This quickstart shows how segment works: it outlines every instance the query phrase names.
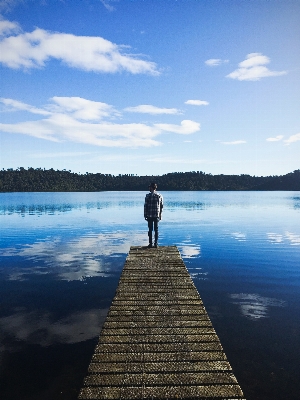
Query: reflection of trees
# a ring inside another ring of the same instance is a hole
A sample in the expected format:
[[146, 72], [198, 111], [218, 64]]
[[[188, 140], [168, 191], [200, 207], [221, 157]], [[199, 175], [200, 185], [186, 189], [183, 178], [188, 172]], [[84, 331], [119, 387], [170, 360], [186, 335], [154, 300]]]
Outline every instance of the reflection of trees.
[[73, 207], [72, 205], [68, 204], [46, 205], [42, 205], [38, 204], [40, 205], [19, 205], [13, 206], [15, 205], [5, 206], [0, 206], [0, 210], [5, 214], [12, 214], [17, 213], [22, 215], [25, 214], [35, 214], [39, 215], [44, 214], [53, 214], [57, 212], [64, 212], [71, 211]]
[[166, 206], [168, 209], [172, 209], [176, 208], [190, 210], [190, 211], [195, 210], [203, 210], [207, 208], [208, 208], [208, 204], [200, 202], [194, 201], [181, 201], [183, 202], [177, 201], [175, 202], [169, 201], [166, 202]]
[[294, 208], [296, 209], [300, 209], [300, 197], [293, 197], [294, 204]]
[[147, 189], [147, 184], [154, 179], [159, 184], [159, 190], [182, 191], [219, 190], [225, 191], [230, 190], [300, 190], [300, 169], [282, 176], [275, 176], [259, 177], [242, 174], [243, 175], [218, 175], [206, 174], [201, 171], [197, 171], [181, 173], [171, 173], [160, 176], [137, 176], [129, 174], [115, 176], [110, 174], [92, 173], [79, 174], [64, 170], [61, 171], [52, 169], [30, 168], [19, 168], [15, 170], [9, 169], [0, 171], [0, 192], [63, 192], [78, 191], [82, 192], [101, 191], [138, 191]]

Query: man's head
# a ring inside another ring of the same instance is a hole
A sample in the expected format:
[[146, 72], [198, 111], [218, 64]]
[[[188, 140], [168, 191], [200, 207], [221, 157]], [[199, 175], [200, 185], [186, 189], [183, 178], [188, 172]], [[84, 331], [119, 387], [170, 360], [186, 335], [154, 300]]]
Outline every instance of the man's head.
[[155, 191], [157, 188], [157, 184], [153, 182], [151, 182], [149, 186], [149, 190], [151, 191]]

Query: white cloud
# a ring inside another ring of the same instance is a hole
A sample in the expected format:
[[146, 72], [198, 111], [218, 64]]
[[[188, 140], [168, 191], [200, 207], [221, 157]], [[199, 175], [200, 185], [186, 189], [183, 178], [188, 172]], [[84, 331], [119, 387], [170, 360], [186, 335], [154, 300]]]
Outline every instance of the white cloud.
[[278, 135], [275, 137], [271, 137], [266, 139], [266, 141], [268, 141], [273, 142], [282, 140], [284, 136], [282, 135]]
[[80, 97], [53, 97], [52, 100], [54, 104], [48, 104], [44, 109], [38, 108], [16, 100], [4, 98], [0, 98], [0, 102], [6, 106], [6, 111], [27, 111], [34, 114], [47, 115], [45, 116], [61, 113], [66, 113], [77, 119], [86, 120], [100, 120], [105, 117], [119, 114], [112, 106], [105, 103], [88, 100]]
[[160, 133], [159, 129], [143, 124], [134, 123], [128, 124], [97, 123], [83, 122], [75, 119], [70, 116], [62, 114], [55, 114], [48, 118], [37, 121], [30, 121], [13, 124], [0, 124], [0, 130], [9, 133], [25, 134], [34, 137], [58, 142], [67, 140], [68, 141], [93, 145], [97, 146], [120, 147], [148, 147], [160, 145], [160, 143], [152, 139]]
[[3, 104], [11, 110], [21, 110], [29, 112], [33, 114], [40, 114], [46, 116], [46, 118], [15, 123], [6, 124], [0, 122], [0, 131], [9, 133], [22, 134], [56, 142], [67, 141], [88, 144], [97, 146], [120, 147], [150, 147], [162, 144], [154, 139], [164, 131], [168, 131], [180, 134], [188, 134], [196, 132], [200, 129], [200, 124], [196, 122], [188, 120], [181, 121], [181, 125], [165, 124], [159, 124], [149, 125], [141, 123], [132, 123], [124, 124], [100, 121], [105, 117], [110, 118], [114, 118], [120, 115], [113, 107], [105, 103], [97, 102], [88, 100], [78, 97], [52, 97], [53, 103], [47, 105], [42, 109], [11, 99], [0, 99]]
[[38, 121], [28, 121], [20, 123], [12, 124], [8, 124], [0, 123], [0, 131], [10, 133], [14, 133], [23, 134], [31, 136], [38, 138], [56, 142], [61, 141], [53, 135], [55, 135], [54, 130], [51, 126], [50, 120], [45, 119]]
[[216, 59], [209, 59], [205, 61], [205, 64], [209, 66], [217, 66], [228, 62], [228, 60]]
[[132, 107], [128, 107], [124, 109], [125, 111], [130, 112], [142, 113], [158, 115], [156, 114], [179, 114], [182, 112], [181, 111], [175, 108], [161, 108], [151, 105], [138, 105], [140, 106]]
[[47, 111], [48, 110], [38, 108], [16, 100], [4, 98], [0, 98], [0, 102], [6, 106], [6, 111], [27, 111], [34, 114], [47, 115], [51, 115], [51, 112]]
[[290, 136], [287, 140], [283, 141], [288, 145], [295, 142], [300, 141], [300, 133]]
[[0, 20], [0, 36], [5, 35], [7, 35], [14, 32], [19, 32], [20, 30], [20, 28], [18, 24], [17, 23], [6, 20]]
[[[50, 32], [42, 29], [36, 28], [32, 33], [22, 33], [5, 37], [0, 42], [0, 62], [10, 68], [17, 69], [21, 68], [25, 69], [38, 68], [44, 67], [46, 62], [51, 58], [59, 60], [70, 67], [76, 68], [87, 71], [107, 73], [114, 73], [123, 71], [127, 71], [133, 74], [144, 74], [160, 75], [155, 63], [140, 59], [135, 55], [122, 52], [126, 46], [115, 44], [101, 37], [76, 36], [71, 34], [59, 33]], [[16, 29], [17, 25], [8, 21], [1, 21], [3, 31], [10, 32]]]
[[239, 63], [239, 67], [244, 68], [251, 68], [256, 66], [270, 63], [270, 59], [266, 56], [265, 56], [260, 53], [250, 53], [249, 55], [248, 53], [246, 60], [242, 61], [244, 62]]
[[236, 145], [248, 143], [246, 141], [242, 140], [237, 140], [235, 141], [231, 141], [221, 142], [222, 144], [229, 145]]
[[201, 106], [202, 105], [209, 105], [209, 102], [201, 100], [188, 100], [184, 103], [186, 104], [191, 105]]
[[180, 127], [179, 125], [169, 124], [155, 124], [154, 126], [159, 129], [165, 131], [181, 134], [191, 134], [200, 131], [200, 124], [196, 122], [189, 120], [182, 120]]
[[52, 100], [57, 104], [52, 108], [56, 112], [67, 112], [71, 114], [74, 118], [84, 120], [101, 120], [102, 118], [111, 116], [113, 114], [118, 114], [116, 110], [112, 106], [105, 103], [93, 101], [78, 97], [53, 97]]
[[232, 79], [252, 81], [256, 81], [261, 79], [265, 77], [278, 76], [287, 74], [287, 71], [271, 71], [264, 65], [270, 63], [270, 59], [266, 56], [265, 56], [260, 53], [250, 53], [245, 60], [239, 63], [239, 68], [226, 76]]
[[94, 154], [90, 152], [65, 152], [43, 153], [37, 152], [39, 153], [35, 153], [31, 154], [31, 157], [34, 158], [59, 158], [74, 157], [78, 157]]

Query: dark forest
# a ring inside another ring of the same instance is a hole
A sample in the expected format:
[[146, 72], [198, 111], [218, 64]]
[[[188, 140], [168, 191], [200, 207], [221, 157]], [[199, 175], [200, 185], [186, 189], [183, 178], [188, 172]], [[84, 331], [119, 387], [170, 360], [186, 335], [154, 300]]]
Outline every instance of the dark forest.
[[166, 174], [159, 176], [140, 176], [127, 174], [114, 176], [114, 175], [98, 173], [90, 173], [80, 174], [65, 170], [23, 168], [21, 167], [17, 169], [0, 170], [0, 192], [50, 192], [57, 191], [61, 192], [78, 191], [84, 192], [95, 191], [146, 191], [151, 180], [157, 182], [159, 191], [268, 191], [273, 190], [300, 191], [300, 170], [296, 170], [285, 175], [279, 176], [251, 176], [246, 174], [238, 175], [225, 175], [221, 174], [217, 175], [207, 174], [201, 171], [183, 172], [175, 172]]

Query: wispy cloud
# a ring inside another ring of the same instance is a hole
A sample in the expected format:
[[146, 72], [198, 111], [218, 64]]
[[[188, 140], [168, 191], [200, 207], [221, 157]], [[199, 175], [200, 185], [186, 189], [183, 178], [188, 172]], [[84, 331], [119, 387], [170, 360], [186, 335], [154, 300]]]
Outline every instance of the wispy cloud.
[[155, 124], [154, 126], [159, 129], [165, 131], [181, 134], [191, 134], [200, 131], [200, 123], [195, 122], [190, 120], [183, 120], [180, 125], [168, 124]]
[[266, 139], [266, 141], [273, 142], [280, 141], [282, 140], [284, 136], [282, 135], [278, 135], [275, 137], [270, 137]]
[[129, 112], [141, 113], [152, 114], [156, 115], [161, 114], [180, 114], [183, 112], [175, 108], [161, 108], [151, 105], [137, 105], [139, 106], [132, 107], [128, 107], [123, 110]]
[[125, 71], [135, 74], [143, 74], [160, 75], [155, 63], [141, 59], [137, 55], [125, 53], [124, 49], [128, 50], [128, 46], [118, 45], [111, 42], [101, 37], [76, 36], [72, 34], [60, 33], [56, 33], [37, 28], [32, 33], [20, 33], [13, 35], [13, 33], [19, 30], [19, 25], [7, 21], [1, 21], [2, 33], [6, 35], [0, 41], [0, 62], [7, 67], [15, 69], [22, 69], [43, 68], [49, 59], [56, 59], [61, 61], [68, 66], [86, 71], [106, 73], [115, 73]]
[[185, 103], [185, 104], [199, 106], [205, 105], [209, 105], [209, 102], [202, 100], [187, 100]]
[[116, 1], [118, 0], [100, 0], [100, 1], [104, 6], [107, 10], [111, 12], [115, 10], [115, 7], [111, 5], [111, 3]]
[[4, 12], [11, 11], [16, 5], [25, 0], [0, 0], [0, 12]]
[[0, 102], [5, 105], [5, 111], [27, 111], [34, 114], [38, 114], [47, 116], [50, 115], [62, 113], [67, 113], [76, 119], [96, 121], [114, 115], [119, 115], [120, 113], [111, 106], [105, 103], [88, 100], [80, 97], [58, 97], [56, 96], [51, 99], [52, 103], [48, 104], [43, 108], [38, 108], [28, 104], [12, 99], [0, 98]]
[[13, 124], [0, 124], [0, 130], [9, 133], [23, 134], [39, 138], [56, 142], [67, 141], [99, 146], [112, 147], [147, 147], [158, 146], [160, 143], [153, 138], [160, 134], [160, 129], [143, 124], [134, 123], [128, 124], [99, 123], [83, 122], [76, 119], [71, 116], [64, 114], [55, 114], [46, 119], [35, 121], [29, 121]]
[[75, 157], [79, 157], [93, 154], [90, 152], [78, 152], [74, 151], [76, 152], [63, 152], [45, 153], [34, 153], [29, 156], [32, 158], [58, 158]]
[[147, 162], [156, 163], [167, 163], [179, 165], [184, 164], [195, 164], [199, 165], [199, 164], [207, 161], [203, 159], [195, 159], [179, 158], [168, 156], [156, 156], [158, 157], [153, 157], [149, 158], [146, 160]]
[[23, 134], [42, 139], [59, 142], [66, 141], [88, 144], [97, 146], [116, 147], [150, 147], [162, 144], [154, 139], [160, 134], [165, 131], [181, 134], [190, 134], [200, 130], [200, 124], [190, 120], [183, 120], [180, 125], [172, 124], [155, 124], [131, 123], [123, 124], [114, 122], [115, 119], [121, 115], [114, 107], [105, 103], [92, 101], [78, 97], [52, 97], [51, 102], [42, 108], [38, 108], [12, 99], [0, 99], [5, 106], [4, 110], [13, 111], [21, 110], [34, 114], [40, 114], [47, 118], [7, 124], [0, 122], [0, 131], [10, 133]]
[[[288, 145], [290, 145], [292, 143], [296, 143], [294, 142], [300, 141], [300, 133], [294, 135], [292, 135], [287, 139], [283, 141], [287, 146]], [[266, 141], [273, 142], [282, 141], [282, 139], [285, 137], [282, 135], [278, 135], [275, 137], [270, 137], [266, 139]]]
[[300, 141], [300, 133], [294, 135], [291, 135], [287, 140], [283, 141], [288, 145], [295, 142]]
[[251, 53], [247, 55], [246, 59], [238, 64], [239, 68], [227, 75], [228, 78], [235, 79], [242, 81], [244, 80], [249, 81], [256, 81], [262, 78], [274, 76], [279, 76], [287, 74], [287, 71], [272, 71], [268, 69], [265, 65], [270, 63], [270, 58], [259, 53]]
[[51, 112], [48, 111], [44, 109], [38, 108], [22, 102], [12, 99], [4, 98], [0, 98], [0, 102], [5, 106], [5, 111], [26, 111], [34, 114], [45, 115], [51, 115]]
[[[6, 20], [2, 20], [0, 15], [0, 36], [5, 35], [7, 35], [14, 32], [19, 32], [20, 30], [20, 28], [18, 24], [17, 23]], [[0, 4], [0, 11], [1, 9], [1, 2]]]
[[98, 102], [89, 100], [79, 97], [53, 97], [54, 105], [49, 107], [54, 113], [66, 112], [73, 116], [74, 118], [82, 120], [98, 121], [106, 117], [110, 117], [113, 115], [119, 115], [119, 113], [110, 105], [102, 102]]
[[205, 64], [209, 66], [218, 66], [222, 64], [226, 63], [230, 60], [214, 59], [209, 59], [205, 61]]
[[224, 143], [224, 141], [220, 143], [227, 145], [236, 145], [248, 143], [246, 141], [242, 140], [237, 140], [235, 141], [226, 141]]

